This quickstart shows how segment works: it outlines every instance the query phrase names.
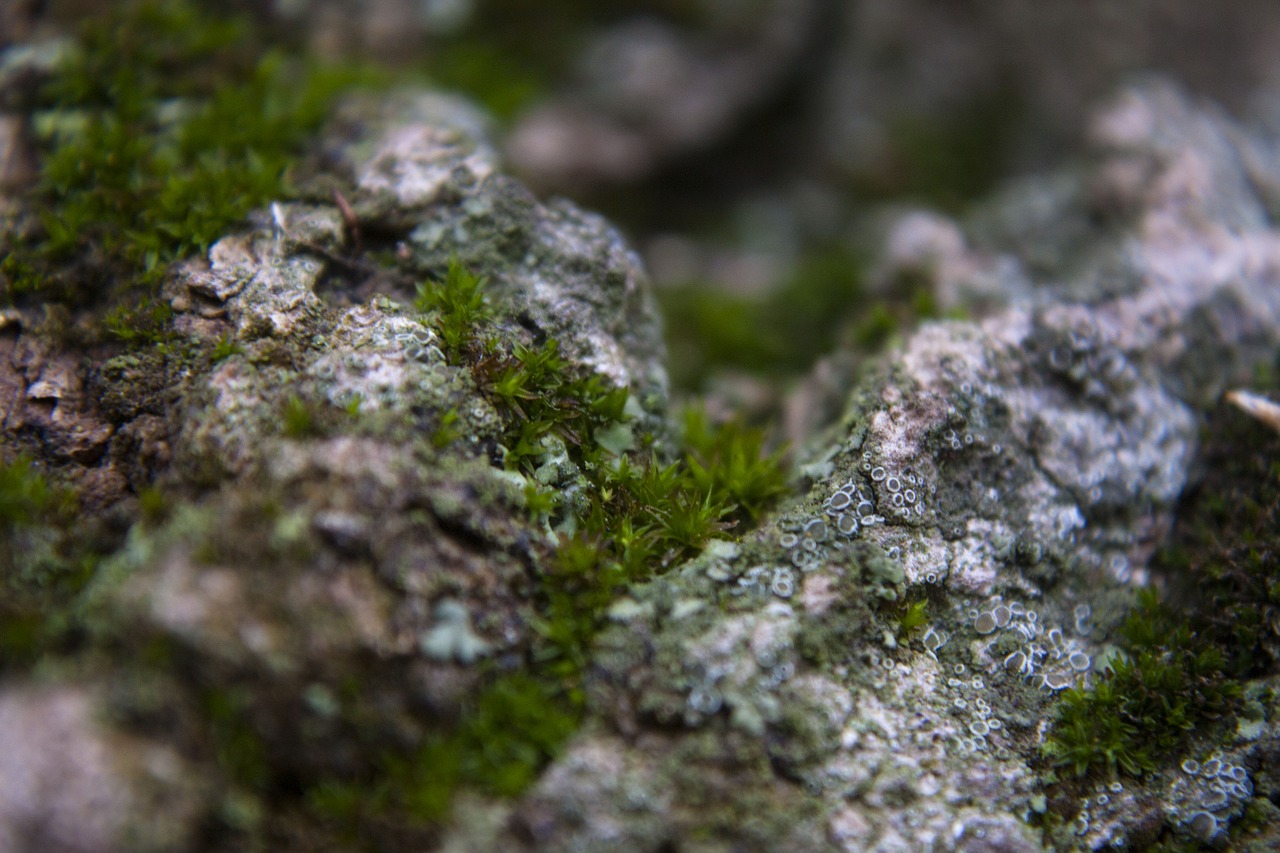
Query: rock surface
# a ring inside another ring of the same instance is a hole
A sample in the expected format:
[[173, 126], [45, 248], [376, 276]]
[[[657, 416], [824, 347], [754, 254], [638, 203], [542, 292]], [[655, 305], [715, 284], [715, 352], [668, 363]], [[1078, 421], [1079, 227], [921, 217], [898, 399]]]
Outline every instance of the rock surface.
[[[740, 541], [727, 541], [617, 600], [587, 662], [588, 719], [563, 754], [514, 803], [468, 792], [444, 827], [374, 839], [388, 848], [602, 850], [1013, 850], [1146, 844], [1166, 826], [1181, 838], [1211, 840], [1243, 812], [1245, 799], [1176, 764], [1087, 793], [1073, 824], [1042, 832], [1028, 823], [1044, 810], [1041, 747], [1057, 691], [1093, 677], [1111, 648], [1129, 589], [1152, 581], [1149, 562], [1189, 481], [1204, 409], [1280, 346], [1280, 186], [1274, 142], [1158, 81], [1122, 93], [1094, 118], [1092, 164], [1010, 186], [963, 222], [917, 212], [900, 219], [884, 252], [883, 275], [925, 274], [944, 303], [981, 306], [982, 318], [927, 325], [873, 367], [833, 354], [812, 396], [843, 415], [816, 426], [800, 461], [804, 490]], [[80, 659], [0, 685], [0, 847], [81, 850], [200, 848], [210, 823], [259, 839], [320, 842], [271, 809], [314, 779], [368, 779], [379, 759], [410, 754], [465, 715], [489, 666], [517, 670], [533, 646], [537, 570], [558, 539], [528, 516], [526, 480], [503, 470], [502, 419], [469, 370], [446, 359], [440, 336], [408, 302], [417, 283], [442, 276], [452, 257], [487, 278], [501, 337], [529, 347], [554, 338], [570, 366], [631, 390], [633, 430], [652, 434], [660, 453], [670, 424], [660, 326], [638, 261], [605, 221], [564, 201], [542, 203], [501, 171], [479, 116], [450, 98], [407, 92], [340, 108], [304, 181], [305, 202], [274, 205], [172, 273], [163, 292], [183, 345], [80, 364], [51, 347], [48, 320], [13, 313], [0, 322], [0, 408], [5, 446], [29, 446], [99, 482], [98, 495], [174, 494], [142, 516], [78, 603], [88, 650]], [[1233, 739], [1194, 747], [1235, 783], [1274, 790], [1275, 700], [1255, 683], [1257, 718]], [[563, 446], [544, 445], [538, 480], [568, 495], [579, 483]], [[928, 624], [901, 629], [906, 601], [923, 601]]]
[[[6, 445], [39, 437], [43, 456], [115, 485], [92, 490], [109, 504], [132, 490], [162, 494], [158, 516], [139, 526], [86, 590], [80, 614], [104, 657], [95, 676], [113, 689], [87, 692], [77, 672], [49, 676], [48, 689], [8, 682], [0, 691], [6, 736], [63, 751], [5, 749], [0, 761], [0, 844], [5, 850], [190, 848], [211, 813], [236, 830], [253, 831], [260, 819], [264, 767], [301, 779], [358, 776], [387, 754], [406, 751], [458, 715], [481, 681], [480, 658], [510, 670], [529, 653], [534, 569], [555, 542], [528, 517], [524, 477], [503, 470], [501, 418], [466, 367], [448, 362], [422, 312], [406, 304], [415, 284], [442, 276], [453, 257], [490, 281], [485, 293], [506, 346], [557, 340], [568, 367], [631, 390], [634, 427], [664, 434], [667, 399], [660, 328], [640, 263], [604, 221], [561, 200], [545, 206], [501, 174], [473, 108], [448, 97], [412, 92], [345, 105], [324, 141], [335, 164], [313, 191], [324, 199], [336, 175], [363, 231], [385, 242], [388, 263], [375, 264], [352, 253], [354, 235], [336, 203], [278, 203], [173, 272], [164, 286], [180, 346], [120, 355], [98, 366], [56, 353], [36, 320], [15, 310], [2, 327], [0, 383]], [[152, 761], [169, 743], [184, 743], [196, 767], [170, 762], [186, 791], [163, 836], [148, 830]], [[573, 467], [563, 459], [546, 483], [571, 490]], [[106, 714], [123, 734], [101, 736], [95, 717]], [[211, 720], [219, 754], [201, 742]]]
[[[979, 321], [929, 324], [869, 375], [851, 369], [827, 385], [847, 403], [842, 419], [815, 439], [807, 461], [809, 489], [758, 531], [632, 592], [596, 648], [591, 696], [596, 719], [515, 809], [515, 836], [531, 849], [659, 849], [695, 838], [716, 839], [708, 849], [1039, 850], [1044, 842], [1030, 826], [1044, 768], [1039, 755], [1057, 691], [1093, 677], [1114, 641], [1123, 589], [1152, 582], [1147, 561], [1169, 527], [1199, 442], [1200, 410], [1272, 357], [1280, 340], [1280, 235], [1269, 218], [1276, 187], [1252, 165], [1267, 142], [1168, 85], [1155, 82], [1125, 91], [1096, 114], [1091, 128], [1096, 161], [1085, 169], [1014, 185], [964, 223], [934, 225], [949, 234], [928, 253], [901, 251], [887, 263], [923, 266], [940, 292], [979, 293], [1008, 303]], [[1175, 762], [1156, 773], [1087, 793], [1074, 826], [1050, 843], [1143, 847], [1166, 825], [1181, 837], [1209, 840], [1244, 809], [1235, 793], [1216, 802], [1210, 779], [1191, 777]], [[1244, 734], [1235, 741], [1195, 745], [1245, 777], [1264, 760], [1265, 742]], [[927, 599], [928, 624], [904, 638], [876, 600]], [[920, 228], [910, 215], [899, 228]]]

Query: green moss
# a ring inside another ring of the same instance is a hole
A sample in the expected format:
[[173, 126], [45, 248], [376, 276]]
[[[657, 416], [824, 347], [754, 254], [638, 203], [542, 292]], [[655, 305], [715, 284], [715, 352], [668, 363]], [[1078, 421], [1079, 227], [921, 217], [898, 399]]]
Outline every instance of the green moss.
[[493, 318], [483, 291], [485, 280], [472, 274], [456, 258], [451, 260], [446, 275], [442, 280], [419, 285], [413, 307], [421, 312], [434, 314], [431, 324], [441, 339], [444, 353], [455, 363], [465, 361], [472, 355], [480, 325], [490, 323]]
[[455, 406], [447, 410], [440, 415], [438, 422], [430, 437], [430, 441], [433, 447], [439, 450], [446, 448], [460, 437], [463, 433], [456, 427], [460, 416]]
[[1280, 466], [1274, 461], [1280, 453], [1280, 435], [1224, 404], [1212, 412], [1199, 466], [1207, 475], [1182, 504], [1170, 543], [1158, 554], [1153, 567], [1170, 581], [1170, 604], [1161, 604], [1152, 590], [1144, 591], [1118, 632], [1124, 654], [1112, 661], [1092, 690], [1064, 690], [1045, 751], [1054, 763], [1082, 774], [1092, 770], [1136, 773], [1149, 770], [1184, 747], [1196, 732], [1239, 713], [1242, 703], [1241, 679], [1273, 673], [1280, 662], [1280, 634], [1269, 616], [1280, 604]]
[[150, 297], [143, 297], [138, 302], [121, 304], [105, 315], [103, 325], [107, 332], [116, 339], [129, 345], [162, 344], [172, 339], [174, 332], [171, 323], [174, 313], [170, 305], [155, 300]]
[[281, 415], [281, 426], [283, 434], [288, 438], [299, 439], [319, 436], [322, 432], [318, 418], [311, 405], [296, 395], [290, 395], [285, 401]]
[[91, 520], [79, 520], [77, 503], [71, 491], [54, 483], [26, 455], [20, 455], [0, 464], [0, 669], [30, 667], [48, 650], [68, 638], [72, 626], [69, 611], [75, 599], [96, 570], [102, 550], [108, 547], [98, 525]]
[[1159, 760], [1172, 756], [1188, 744], [1193, 732], [1232, 713], [1241, 701], [1242, 689], [1226, 672], [1227, 661], [1221, 650], [1196, 634], [1188, 618], [1162, 605], [1153, 589], [1140, 591], [1137, 604], [1120, 629], [1123, 653], [1112, 658], [1093, 687], [1064, 690], [1057, 704], [1056, 719], [1043, 750], [1055, 766], [1069, 768], [1078, 776], [1093, 770], [1136, 775], [1156, 769]]
[[1280, 623], [1269, 616], [1280, 609], [1280, 461], [1280, 435], [1225, 403], [1212, 413], [1201, 461], [1206, 478], [1182, 505], [1172, 543], [1159, 554], [1157, 565], [1171, 578], [1174, 598], [1194, 606], [1201, 617], [1196, 629], [1210, 642], [1225, 651], [1231, 673], [1243, 678], [1274, 672], [1280, 664]]
[[308, 135], [324, 117], [334, 92], [372, 76], [361, 70], [323, 68], [267, 53], [248, 18], [206, 15], [195, 3], [130, 0], [84, 20], [71, 57], [58, 69], [33, 113], [41, 147], [40, 182], [32, 204], [40, 211], [40, 230], [27, 239], [4, 238], [0, 253], [9, 255], [0, 271], [0, 302], [37, 298], [87, 306], [102, 299], [118, 306], [107, 328], [126, 343], [152, 343], [164, 321], [136, 295], [155, 285], [169, 262], [207, 247], [252, 209], [287, 194], [286, 169]]
[[727, 294], [724, 289], [695, 283], [660, 289], [657, 294], [665, 321], [673, 382], [679, 387], [696, 389], [713, 371], [726, 368], [776, 376], [806, 371], [815, 359], [832, 349], [847, 319], [856, 315], [865, 296], [863, 259], [843, 248], [820, 248], [810, 252], [765, 300]]
[[[518, 330], [505, 328], [483, 293], [483, 282], [454, 262], [443, 280], [420, 287], [416, 307], [439, 336], [448, 359], [467, 369], [503, 419], [500, 454], [493, 460], [529, 477], [525, 505], [535, 523], [559, 521], [558, 545], [541, 561], [534, 597], [533, 626], [539, 638], [527, 671], [494, 676], [451, 732], [427, 739], [415, 757], [388, 763], [371, 789], [379, 793], [357, 811], [392, 811], [430, 822], [441, 819], [459, 785], [510, 796], [522, 791], [575, 730], [582, 713], [582, 684], [589, 645], [603, 624], [607, 608], [628, 584], [653, 576], [697, 552], [709, 538], [758, 519], [764, 508], [787, 491], [782, 453], [767, 453], [764, 434], [736, 423], [717, 428], [700, 412], [692, 411], [685, 418], [684, 450], [675, 461], [662, 463], [652, 450], [633, 449], [616, 434], [626, 423], [627, 388], [616, 388], [602, 377], [575, 369], [563, 358], [554, 339], [536, 345], [520, 342]], [[581, 499], [571, 503], [540, 487], [536, 476], [545, 456], [564, 455], [576, 473]], [[334, 812], [351, 812], [348, 789], [330, 786], [317, 789], [313, 805]], [[433, 435], [434, 444], [452, 428], [446, 413]]]
[[899, 639], [903, 639], [909, 636], [911, 632], [927, 624], [928, 620], [927, 612], [928, 598], [922, 598], [914, 602], [904, 603], [897, 608], [898, 628]]
[[210, 352], [209, 356], [211, 364], [217, 364], [235, 355], [242, 354], [243, 350], [235, 340], [232, 334], [228, 333], [219, 337]]
[[7, 537], [12, 535], [16, 527], [35, 523], [42, 519], [56, 504], [56, 495], [48, 481], [36, 468], [32, 459], [24, 455], [19, 455], [8, 462], [0, 462], [0, 529]]

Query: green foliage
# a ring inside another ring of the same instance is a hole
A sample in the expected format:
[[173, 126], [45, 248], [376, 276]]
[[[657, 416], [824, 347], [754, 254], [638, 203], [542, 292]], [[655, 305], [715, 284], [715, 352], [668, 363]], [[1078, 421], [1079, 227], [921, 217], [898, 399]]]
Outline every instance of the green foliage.
[[[1196, 608], [1198, 616], [1196, 628], [1202, 637], [1226, 653], [1228, 670], [1241, 679], [1274, 672], [1280, 661], [1280, 590], [1280, 461], [1280, 434], [1225, 403], [1211, 413], [1200, 468], [1206, 472], [1205, 480], [1182, 506], [1171, 544], [1158, 555], [1158, 563], [1174, 581], [1174, 598]], [[1275, 392], [1280, 386], [1273, 373], [1259, 390]]]
[[10, 536], [16, 527], [40, 522], [58, 503], [57, 495], [46, 479], [36, 468], [31, 458], [25, 455], [19, 455], [9, 462], [0, 462], [0, 531]]
[[228, 333], [221, 336], [214, 345], [210, 353], [210, 359], [212, 363], [217, 364], [237, 354], [241, 354], [243, 350], [239, 345], [231, 334]]
[[736, 526], [738, 520], [755, 521], [766, 506], [785, 493], [785, 471], [781, 453], [764, 454], [762, 434], [735, 423], [714, 430], [701, 412], [687, 413], [686, 450], [679, 461], [663, 466], [651, 457], [637, 462], [624, 456], [614, 464], [587, 467], [592, 486], [590, 510], [579, 519], [579, 532], [562, 544], [544, 573], [542, 588], [544, 616], [538, 626], [548, 647], [548, 660], [559, 661], [561, 674], [571, 674], [585, 662], [585, 649], [602, 623], [606, 608], [627, 585], [653, 576], [700, 550], [710, 539]]
[[1202, 462], [1206, 480], [1182, 507], [1170, 545], [1159, 554], [1156, 563], [1173, 581], [1172, 600], [1187, 604], [1183, 613], [1158, 603], [1155, 592], [1145, 590], [1118, 632], [1125, 654], [1113, 661], [1093, 689], [1065, 691], [1045, 752], [1057, 765], [1070, 767], [1078, 774], [1102, 768], [1137, 773], [1183, 747], [1192, 731], [1233, 714], [1242, 699], [1239, 679], [1274, 670], [1279, 636], [1272, 616], [1280, 606], [1280, 465], [1274, 462], [1280, 452], [1280, 435], [1224, 405], [1212, 414]]
[[103, 326], [115, 338], [129, 345], [152, 344], [160, 344], [169, 340], [173, 333], [171, 325], [173, 310], [169, 304], [157, 301], [149, 297], [144, 297], [138, 302], [119, 305], [104, 317]]
[[155, 284], [170, 261], [206, 247], [250, 210], [287, 194], [286, 169], [308, 134], [322, 121], [333, 94], [354, 83], [373, 79], [366, 71], [309, 66], [263, 51], [247, 18], [205, 15], [195, 3], [128, 0], [84, 21], [73, 56], [62, 65], [45, 91], [36, 122], [43, 151], [37, 206], [42, 211], [41, 231], [34, 239], [1, 246], [9, 256], [0, 272], [0, 300], [38, 293], [48, 299], [83, 303], [104, 297], [122, 298], [125, 306], [110, 330], [128, 343], [149, 343], [156, 335], [150, 325], [137, 332], [131, 326], [138, 312], [127, 290]]
[[444, 281], [420, 284], [413, 305], [419, 312], [435, 312], [433, 327], [440, 336], [445, 354], [451, 361], [460, 362], [470, 357], [477, 339], [478, 327], [493, 320], [483, 290], [486, 281], [466, 270], [455, 258], [451, 260]]
[[435, 824], [447, 817], [456, 789], [465, 786], [499, 796], [513, 796], [522, 792], [577, 728], [581, 714], [580, 696], [569, 700], [552, 683], [520, 672], [497, 677], [467, 705], [455, 730], [432, 732], [413, 753], [384, 756], [380, 761], [376, 781], [359, 784], [329, 780], [312, 787], [305, 796], [312, 813], [353, 828], [358, 836], [360, 822], [395, 814], [406, 815], [418, 822]]
[[[458, 734], [428, 742], [417, 760], [393, 773], [394, 789], [419, 817], [436, 819], [454, 785], [464, 784], [502, 794], [518, 793], [575, 728], [582, 700], [580, 686], [591, 640], [603, 624], [605, 611], [627, 585], [653, 576], [698, 551], [710, 538], [743, 523], [753, 523], [768, 505], [787, 491], [782, 452], [767, 453], [764, 433], [735, 422], [715, 428], [700, 410], [685, 414], [684, 451], [676, 461], [663, 464], [651, 452], [633, 451], [626, 430], [628, 392], [600, 376], [573, 369], [554, 339], [535, 345], [505, 341], [483, 292], [484, 280], [452, 261], [444, 281], [421, 286], [415, 304], [440, 337], [447, 358], [466, 368], [502, 417], [501, 463], [530, 477], [525, 493], [526, 508], [535, 524], [549, 523], [557, 512], [564, 512], [558, 546], [543, 562], [536, 591], [534, 627], [540, 638], [530, 675], [499, 678], [464, 719]], [[566, 453], [581, 475], [584, 498], [572, 506], [537, 486], [536, 471], [547, 456]], [[443, 447], [454, 420], [446, 412], [431, 441]], [[423, 773], [425, 765], [453, 769]]]
[[1184, 745], [1193, 729], [1232, 713], [1241, 698], [1241, 686], [1227, 676], [1223, 652], [1196, 635], [1186, 616], [1164, 607], [1152, 589], [1140, 591], [1137, 604], [1119, 630], [1124, 653], [1111, 660], [1091, 689], [1075, 688], [1064, 691], [1057, 707], [1057, 717], [1043, 750], [1055, 766], [1069, 767], [1079, 776], [1093, 769], [1137, 775], [1155, 769], [1159, 758], [1173, 754]]
[[732, 421], [717, 428], [712, 427], [704, 411], [692, 406], [686, 410], [684, 418], [684, 439], [687, 450], [688, 469], [694, 483], [707, 494], [720, 496], [732, 509], [727, 512], [754, 523], [758, 519], [760, 510], [788, 492], [783, 450], [766, 453], [766, 437], [763, 430], [749, 427], [738, 421]]
[[282, 432], [287, 438], [299, 439], [317, 436], [321, 434], [320, 424], [312, 407], [305, 401], [296, 395], [292, 395], [286, 399], [281, 414]]
[[68, 607], [95, 572], [99, 558], [99, 532], [94, 525], [77, 523], [77, 504], [72, 493], [52, 483], [25, 454], [0, 463], [0, 672], [9, 667], [28, 667], [67, 634]]
[[512, 674], [496, 681], [481, 694], [466, 715], [461, 737], [464, 747], [459, 769], [463, 779], [490, 793], [507, 796], [518, 794], [531, 782], [535, 774], [559, 749], [577, 727], [580, 703], [565, 704], [557, 688], [525, 674]]
[[456, 408], [450, 408], [441, 415], [438, 425], [433, 431], [430, 438], [431, 444], [437, 449], [444, 449], [454, 442], [457, 438], [461, 437], [461, 432], [456, 426], [459, 418], [459, 414]]
[[145, 526], [156, 527], [170, 516], [171, 499], [160, 489], [153, 486], [140, 490], [138, 494], [140, 520]]
[[907, 637], [913, 631], [927, 624], [927, 614], [928, 598], [922, 598], [916, 601], [904, 604], [899, 610], [898, 617], [898, 629], [899, 637]]

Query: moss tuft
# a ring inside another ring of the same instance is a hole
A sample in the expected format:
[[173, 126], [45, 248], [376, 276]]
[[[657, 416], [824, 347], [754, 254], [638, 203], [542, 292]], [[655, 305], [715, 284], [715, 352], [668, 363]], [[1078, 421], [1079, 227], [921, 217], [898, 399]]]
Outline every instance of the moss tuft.
[[1162, 605], [1153, 589], [1140, 591], [1137, 604], [1120, 629], [1123, 653], [1112, 659], [1093, 687], [1066, 689], [1058, 702], [1056, 721], [1042, 750], [1055, 766], [1071, 768], [1077, 776], [1093, 770], [1138, 775], [1156, 769], [1159, 760], [1174, 755], [1189, 742], [1192, 732], [1235, 711], [1242, 696], [1241, 686], [1227, 675], [1227, 660], [1221, 650], [1196, 634], [1188, 617]]
[[208, 15], [190, 1], [128, 0], [84, 21], [72, 52], [43, 91], [32, 113], [41, 150], [40, 179], [34, 203], [41, 212], [39, 227], [29, 236], [0, 238], [0, 253], [8, 256], [0, 270], [0, 303], [36, 299], [86, 306], [102, 301], [120, 306], [107, 323], [112, 334], [129, 344], [152, 343], [166, 321], [137, 296], [155, 287], [168, 263], [207, 246], [253, 209], [289, 193], [285, 172], [306, 137], [323, 120], [333, 94], [355, 83], [374, 80], [367, 70], [326, 68], [286, 60], [282, 55], [266, 52], [248, 18]]

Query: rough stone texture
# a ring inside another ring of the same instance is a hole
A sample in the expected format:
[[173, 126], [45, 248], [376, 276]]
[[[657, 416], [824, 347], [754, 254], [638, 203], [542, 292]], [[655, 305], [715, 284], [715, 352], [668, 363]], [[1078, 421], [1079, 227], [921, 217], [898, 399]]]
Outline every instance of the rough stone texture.
[[[817, 430], [801, 461], [807, 489], [741, 542], [716, 542], [700, 557], [616, 601], [588, 664], [590, 720], [528, 793], [510, 805], [466, 794], [445, 831], [401, 844], [455, 850], [1040, 850], [1045, 842], [1028, 824], [1042, 789], [1038, 756], [1055, 692], [1096, 670], [1124, 608], [1117, 591], [1150, 580], [1147, 563], [1186, 484], [1202, 408], [1280, 345], [1280, 189], [1268, 140], [1158, 82], [1121, 94], [1093, 121], [1094, 163], [1006, 188], [964, 223], [915, 212], [896, 223], [881, 274], [926, 274], [944, 302], [984, 311], [975, 321], [929, 324], [872, 369], [836, 354], [820, 372], [823, 404], [844, 414]], [[308, 202], [276, 205], [174, 272], [163, 291], [193, 352], [118, 356], [99, 366], [68, 362], [31, 317], [6, 314], [0, 328], [0, 397], [6, 446], [37, 441], [46, 457], [137, 490], [156, 483], [183, 504], [139, 522], [80, 602], [89, 642], [103, 660], [0, 685], [0, 847], [104, 850], [195, 846], [203, 818], [254, 831], [256, 800], [196, 736], [196, 718], [249, 727], [273, 769], [285, 779], [366, 778], [378, 756], [411, 749], [462, 712], [481, 679], [475, 660], [514, 670], [531, 647], [531, 580], [551, 541], [523, 512], [524, 482], [500, 469], [499, 415], [402, 298], [454, 256], [490, 278], [502, 334], [527, 344], [555, 336], [572, 363], [631, 387], [642, 426], [662, 432], [667, 400], [658, 325], [638, 262], [603, 221], [564, 202], [542, 203], [501, 173], [470, 109], [444, 98], [409, 93], [345, 106], [313, 159]], [[1182, 838], [1212, 840], [1243, 811], [1243, 798], [1177, 765], [1088, 794], [1073, 824], [1048, 839], [1056, 847], [1147, 843], [1166, 825]], [[1250, 684], [1253, 714], [1227, 743], [1198, 742], [1190, 757], [1275, 792], [1275, 697]], [[928, 625], [902, 636], [895, 616], [904, 598], [928, 598]], [[361, 255], [331, 190], [342, 192], [376, 255]], [[452, 410], [461, 436], [443, 451], [430, 438]]]
[[[216, 813], [223, 824], [250, 830], [261, 816], [248, 787], [261, 760], [297, 779], [360, 777], [387, 754], [412, 751], [426, 734], [451, 724], [482, 679], [475, 662], [485, 657], [501, 671], [519, 668], [531, 643], [532, 576], [554, 541], [527, 517], [523, 477], [502, 470], [501, 420], [464, 365], [449, 364], [423, 315], [406, 304], [415, 284], [442, 275], [452, 256], [492, 279], [486, 292], [504, 340], [534, 346], [555, 336], [569, 365], [631, 388], [637, 427], [665, 434], [666, 382], [659, 326], [640, 264], [603, 220], [562, 201], [546, 207], [515, 182], [500, 175], [473, 108], [431, 93], [346, 104], [317, 146], [313, 203], [277, 204], [253, 216], [250, 225], [176, 268], [163, 287], [179, 332], [169, 346], [124, 354], [97, 365], [60, 353], [36, 318], [12, 311], [0, 323], [0, 424], [6, 448], [32, 446], [44, 461], [110, 481], [89, 491], [109, 502], [157, 486], [169, 508], [132, 529], [124, 546], [95, 576], [80, 610], [113, 688], [107, 696], [83, 692], [76, 672], [51, 675], [48, 692], [15, 680], [0, 686], [1, 736], [32, 744], [1, 758], [0, 846], [7, 850], [105, 850], [195, 846], [195, 821]], [[200, 768], [173, 772], [208, 779], [185, 795], [172, 841], [148, 841], [149, 765], [134, 754], [162, 751], [167, 740], [185, 743]], [[212, 725], [248, 727], [263, 750], [217, 760], [200, 737]], [[356, 212], [364, 234], [380, 242], [381, 264], [357, 253], [339, 204], [321, 202], [335, 188]], [[104, 712], [118, 725], [120, 738], [97, 734], [89, 722]], [[561, 490], [573, 487], [577, 473], [555, 448]], [[435, 440], [448, 412], [456, 412], [454, 441]], [[63, 740], [66, 753], [34, 746]], [[59, 797], [40, 793], [62, 783]]]
[[[706, 838], [707, 849], [1037, 850], [1043, 841], [1027, 824], [1039, 786], [1039, 751], [1056, 691], [1089, 678], [1105, 655], [1124, 606], [1117, 590], [1151, 581], [1147, 560], [1167, 528], [1197, 446], [1200, 408], [1273, 355], [1280, 338], [1280, 238], [1267, 213], [1276, 195], [1249, 163], [1265, 141], [1169, 86], [1154, 81], [1122, 93], [1095, 116], [1091, 131], [1096, 159], [1088, 168], [1011, 187], [964, 224], [933, 220], [924, 239], [891, 239], [886, 261], [926, 270], [941, 293], [980, 293], [989, 313], [981, 321], [928, 324], [870, 375], [828, 370], [828, 387], [847, 401], [844, 418], [815, 439], [804, 467], [811, 486], [755, 535], [718, 547], [668, 576], [631, 591], [595, 648], [591, 708], [606, 727], [583, 733], [514, 810], [530, 849], [606, 850], [623, 838], [652, 851], [675, 839]], [[1241, 796], [1174, 765], [1088, 794], [1073, 825], [1050, 837], [1051, 845], [1143, 846], [1166, 825], [1180, 837], [1214, 841], [1243, 808]], [[1190, 754], [1246, 778], [1266, 761], [1270, 717], [1225, 743], [1198, 742]], [[927, 596], [929, 624], [903, 639], [885, 599]], [[577, 783], [579, 776], [625, 765], [637, 788]], [[733, 778], [733, 797], [709, 796], [727, 773]], [[909, 215], [899, 227], [920, 230], [923, 219]]]

